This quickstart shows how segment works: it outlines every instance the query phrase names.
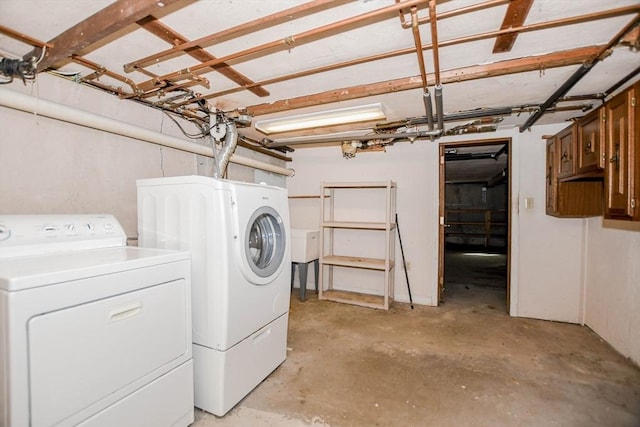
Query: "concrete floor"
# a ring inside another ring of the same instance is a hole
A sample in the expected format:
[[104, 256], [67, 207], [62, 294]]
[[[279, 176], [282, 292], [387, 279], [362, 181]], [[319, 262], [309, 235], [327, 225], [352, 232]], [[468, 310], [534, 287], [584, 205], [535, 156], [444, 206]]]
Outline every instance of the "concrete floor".
[[201, 411], [196, 411], [196, 427], [223, 426], [567, 426], [640, 426], [640, 369], [620, 355], [588, 328], [576, 325], [509, 317], [499, 304], [505, 289], [463, 283], [450, 287], [451, 297], [440, 307], [427, 307], [396, 303], [389, 312], [318, 300], [312, 290], [306, 303], [300, 302], [296, 291], [292, 295], [289, 328], [288, 359], [270, 376], [222, 419]]
[[445, 302], [458, 302], [465, 305], [484, 306], [505, 313], [507, 312], [507, 255], [498, 249], [492, 250], [486, 250], [482, 247], [448, 245], [445, 254], [445, 275], [444, 298]]

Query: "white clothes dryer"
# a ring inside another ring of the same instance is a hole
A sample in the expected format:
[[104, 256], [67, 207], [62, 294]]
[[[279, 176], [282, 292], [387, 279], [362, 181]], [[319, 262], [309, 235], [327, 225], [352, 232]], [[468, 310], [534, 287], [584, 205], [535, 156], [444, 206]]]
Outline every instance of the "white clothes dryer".
[[286, 347], [290, 293], [290, 231], [287, 190], [278, 187], [229, 181], [197, 176], [138, 180], [138, 226], [140, 245], [153, 248], [191, 250], [192, 257], [193, 325], [195, 388], [195, 406], [219, 416], [225, 414], [286, 359]]
[[0, 427], [72, 426], [187, 426], [194, 421], [192, 345], [191, 340], [190, 256], [188, 252], [167, 251], [126, 247], [126, 234], [112, 215], [0, 215], [0, 405]]

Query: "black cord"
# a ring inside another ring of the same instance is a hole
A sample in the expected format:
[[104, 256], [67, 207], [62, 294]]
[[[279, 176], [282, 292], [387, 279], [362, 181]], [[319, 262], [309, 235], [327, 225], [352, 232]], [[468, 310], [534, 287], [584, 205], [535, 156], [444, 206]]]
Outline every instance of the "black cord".
[[202, 130], [200, 133], [194, 134], [187, 133], [177, 120], [173, 117], [168, 112], [164, 111], [164, 112], [178, 127], [185, 136], [191, 139], [200, 139], [206, 136], [208, 132], [206, 130]]
[[178, 127], [185, 136], [191, 139], [199, 139], [204, 138], [210, 134], [211, 129], [219, 125], [219, 123], [228, 121], [224, 115], [220, 113], [216, 113], [217, 118], [216, 123], [209, 125], [209, 123], [201, 125], [196, 123], [197, 126], [200, 126], [201, 130], [200, 133], [194, 134], [187, 133], [177, 120], [170, 114], [166, 111], [163, 111]]
[[0, 84], [7, 84], [12, 82], [15, 77], [19, 77], [26, 85], [26, 80], [35, 80], [37, 72], [35, 67], [32, 62], [20, 59], [0, 58], [0, 75], [1, 75], [9, 79], [4, 81], [0, 81]]

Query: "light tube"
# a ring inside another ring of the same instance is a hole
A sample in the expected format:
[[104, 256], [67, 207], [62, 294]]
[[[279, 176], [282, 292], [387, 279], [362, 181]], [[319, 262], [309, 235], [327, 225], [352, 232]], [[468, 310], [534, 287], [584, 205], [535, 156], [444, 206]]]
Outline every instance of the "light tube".
[[263, 133], [268, 134], [336, 125], [375, 120], [382, 120], [386, 118], [381, 102], [365, 105], [331, 110], [279, 118], [260, 120], [255, 123], [255, 128]]

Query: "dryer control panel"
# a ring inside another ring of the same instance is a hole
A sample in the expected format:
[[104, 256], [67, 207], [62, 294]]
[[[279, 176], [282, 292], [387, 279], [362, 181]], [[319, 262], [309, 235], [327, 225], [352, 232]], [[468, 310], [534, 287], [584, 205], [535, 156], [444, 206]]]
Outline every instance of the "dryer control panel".
[[25, 256], [66, 251], [126, 246], [126, 234], [114, 215], [107, 214], [35, 215], [0, 215], [0, 258]]

